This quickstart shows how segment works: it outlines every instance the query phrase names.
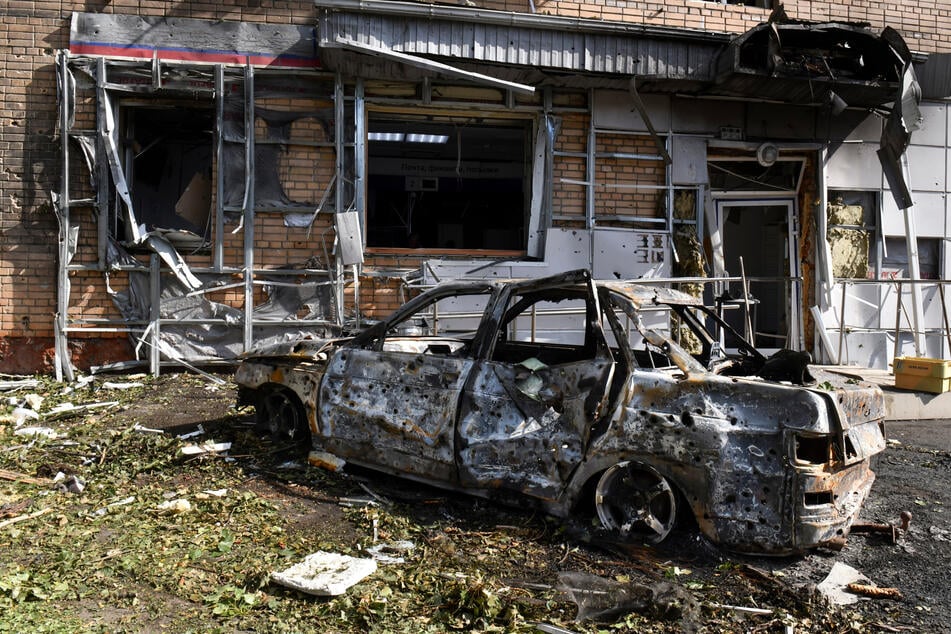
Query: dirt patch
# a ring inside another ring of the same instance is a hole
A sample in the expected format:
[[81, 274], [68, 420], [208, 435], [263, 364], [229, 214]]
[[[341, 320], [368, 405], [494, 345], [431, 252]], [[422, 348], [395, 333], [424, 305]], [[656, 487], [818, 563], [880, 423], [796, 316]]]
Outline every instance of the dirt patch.
[[[781, 632], [790, 624], [796, 632], [942, 630], [951, 620], [946, 588], [951, 587], [951, 486], [951, 422], [897, 423], [889, 431], [894, 441], [880, 458], [875, 484], [861, 521], [898, 524], [901, 511], [912, 512], [911, 526], [896, 542], [878, 533], [853, 534], [841, 552], [818, 551], [794, 558], [745, 557], [721, 551], [688, 529], [657, 548], [610, 542], [586, 519], [567, 522], [349, 467], [339, 474], [316, 470], [253, 431], [251, 410], [234, 410], [235, 389], [187, 374], [144, 381], [138, 392], [104, 390], [99, 382], [78, 393], [61, 394], [61, 386], [44, 386], [48, 406], [68, 398], [73, 403], [121, 400], [121, 406], [50, 423], [62, 437], [59, 442], [25, 441], [6, 427], [0, 434], [0, 468], [36, 477], [70, 472], [86, 480], [86, 490], [76, 495], [22, 482], [0, 481], [0, 499], [16, 516], [43, 511], [43, 517], [0, 529], [6, 564], [0, 565], [0, 629], [59, 631], [225, 630], [230, 631], [534, 631], [539, 621], [578, 632], [615, 629], [646, 632]], [[267, 575], [319, 550], [362, 556], [376, 542], [412, 541], [403, 565], [386, 566], [336, 600], [310, 597], [270, 584]], [[898, 588], [903, 599], [867, 599], [846, 607], [831, 606], [815, 589], [837, 561], [853, 566], [878, 585]], [[177, 452], [184, 443], [208, 439], [233, 443], [227, 456], [183, 457]], [[585, 604], [565, 589], [596, 578], [605, 585], [609, 606]], [[189, 500], [191, 512], [171, 516], [157, 510], [164, 501]], [[198, 429], [205, 430], [201, 438], [178, 440], [174, 436]], [[575, 622], [578, 613], [602, 620]]]

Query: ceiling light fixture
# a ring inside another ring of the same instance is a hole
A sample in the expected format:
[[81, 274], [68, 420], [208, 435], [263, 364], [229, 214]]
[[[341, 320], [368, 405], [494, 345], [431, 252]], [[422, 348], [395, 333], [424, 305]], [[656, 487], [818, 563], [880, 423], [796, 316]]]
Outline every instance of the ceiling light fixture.
[[396, 142], [403, 142], [405, 137], [404, 133], [396, 132], [368, 132], [368, 140], [371, 141]]
[[407, 142], [420, 143], [427, 143], [438, 144], [447, 143], [449, 138], [448, 135], [432, 134], [408, 133], [405, 139]]

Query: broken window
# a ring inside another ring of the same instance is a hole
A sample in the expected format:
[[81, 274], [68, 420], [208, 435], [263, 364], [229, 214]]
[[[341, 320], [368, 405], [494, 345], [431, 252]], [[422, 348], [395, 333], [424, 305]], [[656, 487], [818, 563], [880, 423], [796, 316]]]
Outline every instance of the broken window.
[[711, 189], [727, 192], [762, 193], [797, 192], [804, 166], [804, 160], [793, 160], [779, 159], [767, 164], [756, 159], [736, 158], [710, 158], [708, 165]]
[[[902, 237], [885, 237], [881, 269], [881, 277], [891, 279], [910, 279], [906, 238]], [[937, 238], [918, 238], [917, 243], [920, 274], [920, 279], [939, 279], [941, 270], [940, 263], [940, 252], [941, 240]]]
[[[164, 230], [169, 239], [180, 245], [200, 246], [207, 243], [211, 234], [210, 227], [212, 192], [214, 111], [210, 107], [176, 104], [152, 104], [148, 105], [125, 105], [121, 111], [123, 121], [121, 149], [136, 222], [141, 231]], [[123, 241], [134, 241], [134, 231], [123, 214], [116, 214], [117, 225], [113, 228], [114, 236]]]
[[367, 247], [413, 249], [525, 251], [531, 194], [529, 150], [532, 134], [531, 121], [463, 120], [435, 117], [417, 118], [370, 115], [368, 129], [368, 179], [366, 213]]

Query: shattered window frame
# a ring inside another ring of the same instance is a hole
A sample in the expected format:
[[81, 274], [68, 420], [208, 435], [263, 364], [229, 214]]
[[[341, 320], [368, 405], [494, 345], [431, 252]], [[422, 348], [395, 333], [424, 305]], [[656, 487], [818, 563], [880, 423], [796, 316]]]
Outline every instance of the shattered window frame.
[[[210, 249], [216, 211], [212, 203], [216, 171], [216, 129], [214, 100], [156, 97], [149, 99], [141, 97], [117, 100], [120, 135], [119, 140], [124, 172], [133, 204], [132, 212], [141, 234], [155, 230], [162, 231], [172, 243], [202, 250]], [[184, 136], [141, 129], [152, 127], [142, 122], [143, 114], [159, 119], [162, 113], [178, 112], [181, 124], [194, 124], [197, 113], [202, 112], [201, 122], [207, 120], [209, 125], [206, 152], [190, 177], [181, 177], [185, 168], [184, 156], [205, 144], [201, 143], [188, 143]], [[135, 235], [124, 214], [114, 214], [110, 226], [111, 235], [125, 245], [134, 245]], [[144, 170], [135, 167], [157, 155], [161, 158], [159, 152], [163, 152], [166, 160], [150, 167], [165, 170], [158, 180], [151, 174], [140, 175]], [[190, 219], [203, 205], [205, 214], [201, 227]], [[177, 190], [171, 197], [175, 202], [171, 209], [162, 210], [168, 191]], [[156, 133], [144, 143], [140, 143], [138, 138], [146, 131]], [[174, 183], [175, 175], [168, 170], [179, 170], [178, 182]], [[154, 192], [142, 191], [149, 185], [155, 186]], [[169, 223], [177, 216], [181, 221]]]
[[[908, 263], [906, 239], [904, 236], [884, 236], [883, 241], [883, 251], [879, 279], [910, 279], [908, 272]], [[942, 239], [930, 237], [917, 237], [917, 247], [919, 262], [919, 279], [926, 280], [941, 280], [942, 262]]]
[[[741, 156], [723, 156], [713, 155], [708, 157], [707, 164], [710, 177], [710, 186], [719, 195], [765, 196], [785, 194], [794, 195], [798, 192], [801, 186], [807, 161], [806, 157], [800, 156], [781, 156], [769, 165], [761, 164], [756, 158]], [[778, 171], [792, 164], [799, 164], [798, 174], [791, 176], [796, 181], [790, 185], [784, 185], [781, 181], [775, 184], [766, 180], [758, 180], [738, 171], [729, 170], [722, 166], [726, 163], [746, 166], [750, 164], [758, 165], [758, 169], [763, 172], [764, 177], [769, 177], [768, 172], [775, 170], [774, 175], [781, 179], [786, 176]], [[764, 186], [759, 189], [739, 187], [729, 188], [717, 182], [719, 174], [726, 178], [732, 177], [741, 183], [747, 182]]]

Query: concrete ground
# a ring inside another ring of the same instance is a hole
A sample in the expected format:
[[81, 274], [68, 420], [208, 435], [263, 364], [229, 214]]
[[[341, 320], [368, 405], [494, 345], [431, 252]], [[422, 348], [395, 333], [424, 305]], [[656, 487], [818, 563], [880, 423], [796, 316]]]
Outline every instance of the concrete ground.
[[879, 385], [885, 394], [887, 412], [886, 421], [902, 421], [951, 419], [951, 392], [936, 394], [899, 389], [895, 387], [895, 376], [888, 370], [871, 369], [852, 366], [822, 366], [828, 370], [849, 375]]

